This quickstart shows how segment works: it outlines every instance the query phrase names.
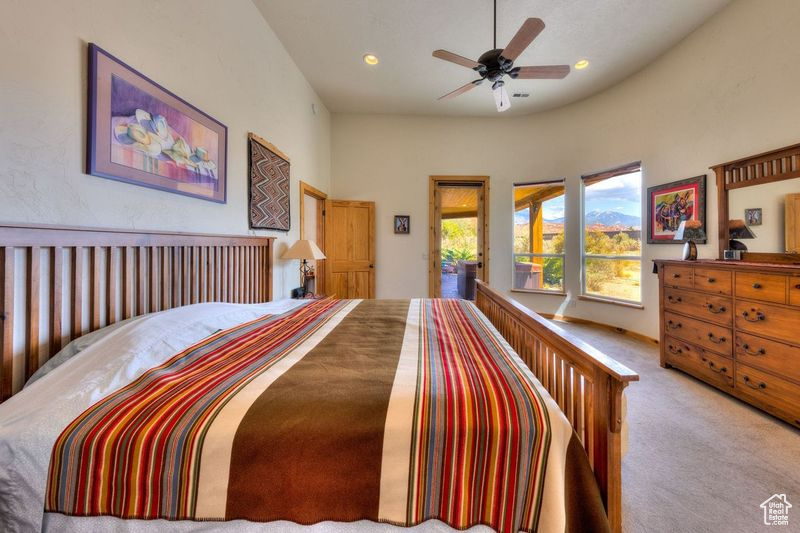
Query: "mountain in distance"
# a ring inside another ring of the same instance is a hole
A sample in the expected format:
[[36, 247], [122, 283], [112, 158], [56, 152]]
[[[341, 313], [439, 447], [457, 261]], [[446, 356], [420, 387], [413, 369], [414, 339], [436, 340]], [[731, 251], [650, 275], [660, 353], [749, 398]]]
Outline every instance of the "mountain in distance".
[[[594, 210], [586, 214], [586, 224], [591, 225], [612, 226], [633, 227], [637, 228], [641, 226], [641, 218], [637, 216], [628, 215], [619, 211], [609, 210], [602, 211], [598, 210]], [[544, 222], [555, 224], [563, 224], [565, 219], [562, 217], [556, 219], [544, 220]]]

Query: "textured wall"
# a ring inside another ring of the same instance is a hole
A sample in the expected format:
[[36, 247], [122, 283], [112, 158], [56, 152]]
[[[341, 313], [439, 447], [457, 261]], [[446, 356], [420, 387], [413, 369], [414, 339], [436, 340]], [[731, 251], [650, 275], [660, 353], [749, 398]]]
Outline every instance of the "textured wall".
[[[645, 246], [642, 273], [644, 310], [629, 309], [602, 303], [578, 301], [580, 253], [580, 175], [642, 159], [645, 187], [708, 172], [708, 228], [710, 236], [717, 234], [716, 186], [708, 166], [799, 141], [800, 72], [794, 63], [795, 51], [800, 49], [800, 3], [793, 0], [740, 0], [730, 5], [658, 60], [619, 85], [589, 99], [550, 112], [512, 119], [333, 115], [332, 180], [335, 197], [377, 201], [377, 297], [403, 297], [427, 295], [428, 203], [428, 176], [439, 174], [491, 175], [491, 283], [504, 291], [510, 288], [512, 239], [512, 183], [561, 177], [567, 178], [567, 297], [513, 293], [515, 298], [536, 310], [586, 318], [657, 336], [657, 278], [651, 274], [651, 258], [678, 258], [680, 245]], [[392, 214], [412, 215], [412, 235], [393, 235]], [[700, 247], [701, 257], [715, 257], [716, 242]], [[536, 82], [529, 83], [535, 98]], [[487, 106], [494, 105], [487, 91]]]
[[[330, 187], [330, 116], [251, 0], [151, 0], [128, 2], [113, 0], [52, 1], [38, 0], [3, 0], [0, 15], [0, 153], [0, 221], [243, 234], [248, 232], [247, 205], [247, 131], [253, 131], [272, 142], [292, 159], [292, 230], [288, 233], [262, 232], [278, 236], [277, 255], [299, 236], [298, 183], [299, 178], [325, 191]], [[130, 185], [84, 174], [87, 67], [86, 43], [93, 42], [228, 126], [228, 202], [224, 205]], [[274, 293], [279, 297], [288, 296], [289, 289], [299, 284], [296, 262], [276, 261]]]

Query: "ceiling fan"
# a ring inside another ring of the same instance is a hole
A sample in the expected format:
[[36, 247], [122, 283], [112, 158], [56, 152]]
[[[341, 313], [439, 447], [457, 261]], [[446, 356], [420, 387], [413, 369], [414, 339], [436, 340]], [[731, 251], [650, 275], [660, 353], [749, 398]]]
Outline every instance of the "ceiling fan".
[[475, 70], [481, 77], [460, 87], [453, 91], [442, 96], [438, 100], [450, 99], [469, 91], [487, 80], [491, 82], [496, 105], [499, 113], [510, 108], [510, 101], [505, 86], [504, 75], [514, 79], [563, 79], [570, 71], [570, 67], [566, 65], [530, 66], [514, 67], [513, 62], [531, 43], [545, 27], [544, 21], [537, 18], [529, 18], [525, 21], [507, 46], [503, 49], [498, 49], [496, 41], [497, 33], [497, 0], [494, 0], [494, 30], [493, 49], [482, 54], [477, 61], [472, 60], [454, 53], [442, 49], [432, 52], [434, 57], [455, 63]]

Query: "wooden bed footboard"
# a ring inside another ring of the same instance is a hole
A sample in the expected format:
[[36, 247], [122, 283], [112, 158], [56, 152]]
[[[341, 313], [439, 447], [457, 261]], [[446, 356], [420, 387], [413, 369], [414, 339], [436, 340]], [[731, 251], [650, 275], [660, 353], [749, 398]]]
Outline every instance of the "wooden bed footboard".
[[476, 304], [530, 368], [558, 404], [579, 437], [587, 454], [601, 492], [612, 531], [620, 532], [622, 528], [621, 441], [622, 409], [622, 393], [628, 383], [639, 379], [638, 374], [513, 300], [492, 289], [485, 282], [477, 281]]

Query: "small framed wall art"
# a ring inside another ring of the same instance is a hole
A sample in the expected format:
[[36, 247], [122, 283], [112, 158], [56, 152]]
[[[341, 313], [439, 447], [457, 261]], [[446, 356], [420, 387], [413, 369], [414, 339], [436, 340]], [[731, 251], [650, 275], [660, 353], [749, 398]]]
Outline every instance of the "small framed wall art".
[[[647, 242], [651, 244], [682, 243], [687, 241], [674, 238], [682, 221], [697, 220], [702, 224], [700, 229], [705, 230], [705, 186], [706, 176], [703, 175], [651, 187], [647, 191], [648, 229]], [[695, 241], [699, 243], [706, 243], [704, 239]]]
[[254, 133], [249, 133], [249, 224], [251, 229], [266, 229], [284, 231], [290, 231], [290, 159], [276, 147]]
[[87, 172], [92, 175], [222, 203], [226, 202], [227, 127], [94, 44], [89, 44], [89, 80], [88, 109]]
[[394, 220], [394, 234], [410, 234], [410, 215], [395, 215]]
[[745, 209], [745, 220], [748, 226], [757, 226], [762, 225], [762, 208], [751, 208], [749, 209]]

